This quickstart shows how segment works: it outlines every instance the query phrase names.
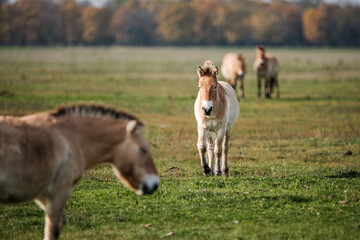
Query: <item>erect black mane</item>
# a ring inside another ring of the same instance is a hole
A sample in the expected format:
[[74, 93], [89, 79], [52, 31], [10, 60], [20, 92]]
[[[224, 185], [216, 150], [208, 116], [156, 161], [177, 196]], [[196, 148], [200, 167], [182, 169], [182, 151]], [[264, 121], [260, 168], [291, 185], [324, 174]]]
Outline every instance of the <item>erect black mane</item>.
[[137, 121], [137, 124], [143, 126], [144, 124], [135, 116], [123, 111], [117, 109], [102, 105], [96, 104], [91, 104], [81, 103], [79, 104], [74, 104], [62, 106], [58, 106], [55, 112], [51, 113], [52, 117], [75, 116], [88, 116], [98, 118], [108, 118], [118, 120], [133, 120]]

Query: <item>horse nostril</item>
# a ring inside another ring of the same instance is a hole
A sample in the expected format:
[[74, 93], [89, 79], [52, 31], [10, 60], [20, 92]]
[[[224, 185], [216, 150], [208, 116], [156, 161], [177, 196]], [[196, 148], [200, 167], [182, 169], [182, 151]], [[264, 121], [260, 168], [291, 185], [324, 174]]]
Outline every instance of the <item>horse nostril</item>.
[[208, 109], [207, 109], [203, 107], [202, 108], [204, 115], [210, 115], [212, 110], [212, 107], [211, 107]]
[[159, 184], [157, 183], [152, 186], [149, 186], [146, 184], [143, 185], [142, 190], [144, 195], [151, 194], [159, 187]]

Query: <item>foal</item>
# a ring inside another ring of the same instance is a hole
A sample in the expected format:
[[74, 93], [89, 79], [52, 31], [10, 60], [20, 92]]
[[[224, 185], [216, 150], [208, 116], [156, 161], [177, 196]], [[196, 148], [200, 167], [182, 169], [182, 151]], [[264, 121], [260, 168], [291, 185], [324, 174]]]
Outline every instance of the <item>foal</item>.
[[[234, 90], [228, 83], [221, 81], [217, 81], [218, 69], [209, 60], [204, 62], [204, 66], [198, 68], [197, 72], [199, 77], [199, 92], [194, 107], [195, 117], [197, 121], [198, 139], [197, 145], [203, 169], [204, 175], [213, 175], [214, 173], [219, 176], [228, 176], [228, 166], [227, 161], [228, 149], [228, 145], [231, 129], [238, 117], [239, 113], [239, 104]], [[215, 150], [214, 148], [212, 132], [215, 134]], [[208, 164], [205, 153], [207, 149], [209, 160]], [[221, 171], [220, 172], [220, 160], [221, 162]], [[215, 159], [215, 167], [214, 164], [214, 157]]]
[[33, 200], [45, 211], [45, 234], [44, 239], [49, 240], [58, 239], [61, 230], [65, 223], [65, 215], [64, 208], [74, 186], [80, 179], [84, 171], [100, 163], [110, 163], [115, 173], [126, 185], [140, 195], [153, 193], [158, 186], [159, 181], [154, 163], [147, 144], [139, 130], [145, 125], [135, 117], [127, 113], [101, 106], [91, 105], [72, 105], [65, 107], [61, 107], [53, 113], [39, 113], [19, 118], [13, 117], [0, 117], [0, 202], [7, 203], [16, 203]]
[[246, 67], [245, 60], [241, 54], [239, 53], [235, 53], [231, 52], [226, 54], [223, 58], [221, 69], [221, 72], [225, 79], [227, 79], [231, 85], [237, 93], [238, 97], [245, 98], [244, 87], [244, 78], [246, 71]]
[[256, 52], [256, 59], [254, 63], [254, 69], [257, 74], [258, 97], [260, 98], [261, 96], [261, 78], [265, 78], [265, 94], [266, 98], [271, 98], [271, 94], [275, 85], [276, 89], [276, 97], [279, 98], [280, 96], [279, 90], [278, 75], [278, 70], [279, 66], [277, 58], [271, 55], [269, 55], [265, 54], [265, 47], [261, 45], [257, 47]]

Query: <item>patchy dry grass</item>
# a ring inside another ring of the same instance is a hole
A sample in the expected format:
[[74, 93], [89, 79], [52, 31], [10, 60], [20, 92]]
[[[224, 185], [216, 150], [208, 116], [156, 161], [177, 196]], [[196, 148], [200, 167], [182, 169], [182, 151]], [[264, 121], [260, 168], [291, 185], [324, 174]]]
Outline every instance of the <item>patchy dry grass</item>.
[[[66, 208], [68, 223], [62, 233], [62, 239], [157, 239], [171, 232], [175, 235], [163, 238], [195, 239], [357, 239], [360, 231], [360, 51], [356, 49], [270, 49], [268, 51], [278, 56], [281, 66], [280, 83], [281, 99], [264, 100], [256, 98], [255, 80], [252, 65], [254, 58], [254, 49], [240, 49], [247, 59], [248, 71], [245, 82], [246, 100], [240, 103], [240, 117], [233, 129], [229, 155], [230, 178], [208, 178], [202, 176], [196, 145], [196, 122], [193, 115], [193, 105], [197, 92], [196, 67], [202, 64], [205, 59], [211, 59], [219, 66], [224, 53], [238, 49], [220, 48], [0, 48], [0, 114], [22, 115], [38, 111], [53, 109], [57, 104], [78, 101], [102, 102], [130, 110], [148, 123], [144, 133], [148, 140], [161, 177], [161, 187], [155, 194], [140, 198], [125, 188], [113, 175], [109, 166], [100, 166], [85, 173], [83, 179], [75, 188]], [[43, 212], [33, 203], [26, 203], [19, 206], [0, 205], [0, 239], [41, 239], [43, 232]], [[346, 150], [352, 150], [352, 155], [345, 155]]]

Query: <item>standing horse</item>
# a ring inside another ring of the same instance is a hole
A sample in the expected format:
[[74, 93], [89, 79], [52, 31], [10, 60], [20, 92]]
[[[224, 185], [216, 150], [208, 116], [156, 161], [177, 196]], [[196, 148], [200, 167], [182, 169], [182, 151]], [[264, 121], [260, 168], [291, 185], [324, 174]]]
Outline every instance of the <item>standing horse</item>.
[[58, 239], [61, 230], [65, 223], [65, 215], [64, 208], [74, 186], [80, 179], [84, 171], [100, 163], [111, 163], [114, 172], [129, 188], [134, 190], [138, 195], [151, 194], [157, 189], [159, 181], [154, 163], [147, 144], [139, 130], [145, 125], [135, 117], [127, 113], [101, 106], [80, 104], [60, 107], [54, 113], [40, 113], [18, 118], [14, 117], [0, 117], [0, 202], [7, 203], [16, 203], [33, 200], [45, 211], [45, 234], [44, 239], [49, 240]]
[[269, 55], [265, 54], [265, 50], [264, 46], [261, 45], [257, 47], [256, 52], [256, 59], [254, 63], [254, 69], [257, 74], [258, 97], [260, 98], [261, 96], [261, 78], [265, 78], [265, 94], [266, 98], [271, 98], [271, 94], [275, 85], [276, 89], [276, 97], [279, 98], [280, 96], [279, 90], [278, 75], [278, 70], [279, 66], [277, 58], [271, 55]]
[[[194, 111], [197, 122], [198, 138], [197, 147], [200, 155], [201, 163], [205, 175], [213, 175], [214, 173], [219, 176], [228, 176], [228, 166], [227, 161], [228, 149], [228, 145], [231, 129], [238, 117], [239, 113], [239, 104], [234, 90], [228, 83], [221, 81], [217, 81], [218, 68], [213, 65], [211, 61], [205, 61], [204, 66], [198, 67], [197, 71], [199, 78], [199, 92], [194, 107]], [[215, 133], [215, 149], [214, 146], [212, 133]], [[206, 149], [208, 153], [209, 165], [206, 158], [206, 157]], [[222, 161], [220, 173], [220, 161]], [[215, 168], [214, 165], [214, 157], [215, 159]]]
[[239, 53], [235, 53], [231, 52], [226, 54], [223, 58], [221, 69], [221, 72], [225, 79], [227, 79], [231, 85], [237, 93], [238, 97], [245, 98], [244, 87], [244, 77], [246, 73], [246, 67], [245, 60], [241, 54]]

